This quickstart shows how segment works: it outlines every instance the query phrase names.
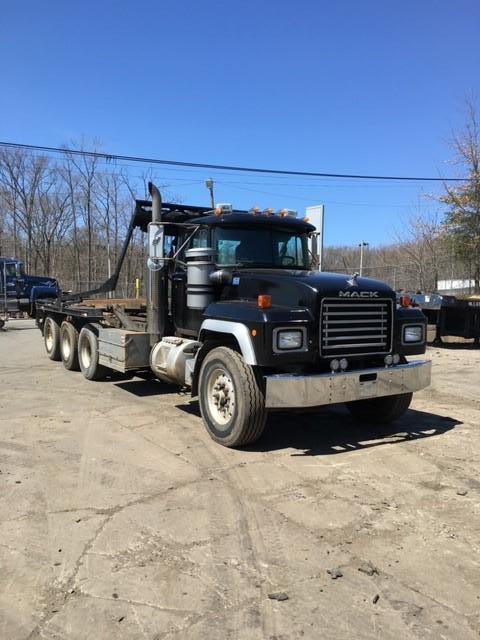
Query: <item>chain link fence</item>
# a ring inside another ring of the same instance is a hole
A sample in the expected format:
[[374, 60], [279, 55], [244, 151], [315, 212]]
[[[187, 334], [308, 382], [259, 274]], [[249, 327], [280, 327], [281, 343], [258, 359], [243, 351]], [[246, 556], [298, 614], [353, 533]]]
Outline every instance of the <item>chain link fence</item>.
[[[470, 266], [458, 263], [453, 264], [449, 263], [441, 263], [435, 266], [428, 264], [423, 264], [419, 266], [408, 264], [369, 266], [364, 266], [362, 270], [362, 276], [384, 281], [395, 290], [416, 291], [437, 291], [454, 295], [463, 294], [467, 295], [475, 293], [475, 282], [471, 274]], [[358, 266], [350, 269], [329, 269], [327, 264], [325, 271], [330, 271], [336, 273], [345, 273], [352, 274], [359, 271]]]

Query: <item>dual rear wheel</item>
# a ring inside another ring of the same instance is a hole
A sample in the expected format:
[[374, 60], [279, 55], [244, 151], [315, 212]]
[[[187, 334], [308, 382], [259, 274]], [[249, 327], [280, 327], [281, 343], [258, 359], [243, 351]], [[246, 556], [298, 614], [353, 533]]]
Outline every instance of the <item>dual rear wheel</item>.
[[99, 364], [98, 332], [95, 326], [87, 324], [79, 331], [75, 325], [68, 321], [64, 321], [60, 324], [54, 316], [48, 316], [45, 320], [43, 330], [44, 343], [47, 354], [50, 359], [56, 361], [62, 361], [67, 370], [76, 371], [80, 370], [88, 380], [100, 380], [105, 378], [108, 369]]

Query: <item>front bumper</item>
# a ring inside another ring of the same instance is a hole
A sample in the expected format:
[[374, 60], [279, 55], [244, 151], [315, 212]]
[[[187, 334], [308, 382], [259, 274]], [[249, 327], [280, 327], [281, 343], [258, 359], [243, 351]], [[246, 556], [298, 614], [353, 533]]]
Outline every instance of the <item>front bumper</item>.
[[387, 368], [376, 368], [333, 373], [305, 375], [277, 374], [265, 376], [266, 386], [266, 407], [275, 409], [319, 406], [399, 394], [417, 391], [426, 387], [430, 384], [431, 374], [431, 361], [420, 360]]

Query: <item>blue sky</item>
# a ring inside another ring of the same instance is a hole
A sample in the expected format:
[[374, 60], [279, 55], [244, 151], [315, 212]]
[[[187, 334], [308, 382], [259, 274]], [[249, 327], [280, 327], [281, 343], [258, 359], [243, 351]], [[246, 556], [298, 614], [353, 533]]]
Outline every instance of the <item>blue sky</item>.
[[[213, 163], [346, 173], [446, 176], [457, 170], [445, 162], [453, 156], [448, 143], [452, 131], [463, 124], [463, 96], [472, 91], [479, 97], [480, 39], [480, 2], [473, 0], [373, 1], [268, 0], [216, 1], [83, 0], [79, 3], [56, 0], [14, 2], [3, 0], [0, 18], [0, 67], [1, 73], [0, 140], [56, 146], [83, 136], [101, 138], [106, 152]], [[196, 171], [157, 169], [158, 175], [186, 202], [208, 204], [208, 194], [202, 181], [211, 175], [216, 181], [217, 200], [231, 202], [242, 208], [254, 205], [303, 209], [310, 204], [326, 203], [326, 240], [327, 244], [355, 243], [363, 239], [377, 244], [392, 241], [392, 231], [411, 210], [433, 206], [424, 194], [439, 188], [429, 185], [305, 179]]]

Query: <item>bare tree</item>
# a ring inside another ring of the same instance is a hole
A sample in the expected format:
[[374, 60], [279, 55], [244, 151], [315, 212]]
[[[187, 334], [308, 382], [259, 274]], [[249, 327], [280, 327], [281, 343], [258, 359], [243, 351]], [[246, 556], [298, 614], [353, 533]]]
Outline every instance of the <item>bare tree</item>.
[[417, 284], [415, 288], [425, 291], [433, 291], [438, 288], [439, 266], [445, 256], [445, 230], [442, 224], [440, 213], [434, 212], [418, 212], [412, 214], [403, 222], [402, 229], [395, 232], [398, 248], [404, 262], [409, 262], [417, 275]]
[[466, 121], [464, 127], [459, 133], [454, 135], [451, 143], [455, 154], [453, 163], [460, 167], [463, 174], [467, 174], [467, 180], [459, 186], [451, 186], [446, 183], [445, 188], [446, 193], [438, 199], [448, 207], [445, 222], [445, 229], [454, 240], [456, 251], [460, 257], [470, 265], [470, 277], [473, 277], [475, 293], [480, 293], [480, 127], [473, 98], [467, 98], [465, 102], [466, 106]]

